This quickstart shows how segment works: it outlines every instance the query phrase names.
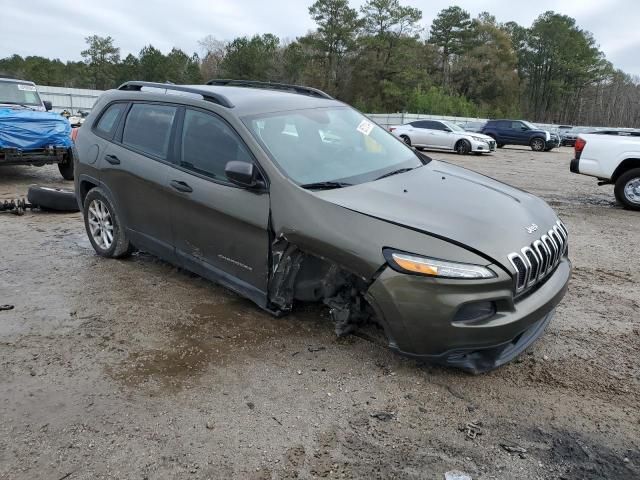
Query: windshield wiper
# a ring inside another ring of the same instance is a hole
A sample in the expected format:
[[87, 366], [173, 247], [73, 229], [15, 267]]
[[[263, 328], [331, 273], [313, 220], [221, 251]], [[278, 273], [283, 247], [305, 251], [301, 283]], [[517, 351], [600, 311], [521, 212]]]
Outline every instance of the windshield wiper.
[[322, 182], [309, 183], [300, 185], [301, 188], [310, 189], [332, 189], [341, 188], [351, 186], [354, 184], [344, 182], [334, 181], [324, 181]]
[[384, 174], [376, 178], [375, 180], [379, 180], [384, 178], [398, 174], [407, 172], [412, 170], [418, 167], [406, 167], [408, 168], [403, 168], [395, 170], [392, 171]]

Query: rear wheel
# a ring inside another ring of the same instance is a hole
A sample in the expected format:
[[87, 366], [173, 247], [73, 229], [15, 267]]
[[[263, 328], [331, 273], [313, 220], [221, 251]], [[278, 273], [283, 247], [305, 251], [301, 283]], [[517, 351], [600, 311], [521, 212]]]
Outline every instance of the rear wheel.
[[471, 151], [471, 145], [469, 141], [463, 139], [461, 140], [460, 140], [456, 143], [454, 148], [457, 153], [462, 155], [467, 154]]
[[632, 210], [640, 210], [640, 168], [636, 168], [626, 172], [620, 176], [616, 182], [614, 191], [616, 199], [626, 208]]
[[544, 151], [545, 147], [545, 141], [541, 138], [535, 137], [537, 138], [532, 139], [530, 143], [530, 146], [533, 151], [539, 152]]
[[411, 146], [411, 139], [406, 135], [401, 135], [400, 137], [404, 142], [406, 145]]
[[502, 143], [497, 143], [497, 148], [502, 148], [506, 145]]
[[84, 200], [83, 213], [86, 230], [90, 241], [94, 249], [98, 255], [110, 258], [118, 258], [126, 256], [132, 252], [132, 247], [120, 222], [116, 211], [111, 201], [100, 188], [93, 188], [87, 195]]

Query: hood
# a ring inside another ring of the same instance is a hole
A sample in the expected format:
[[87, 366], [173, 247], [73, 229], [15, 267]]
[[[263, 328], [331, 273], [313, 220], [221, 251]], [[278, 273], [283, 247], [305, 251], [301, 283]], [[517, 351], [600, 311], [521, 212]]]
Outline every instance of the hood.
[[[345, 188], [314, 192], [318, 197], [351, 210], [451, 241], [463, 246], [512, 271], [508, 261], [507, 255], [529, 245], [554, 225], [557, 219], [555, 212], [540, 198], [469, 170], [439, 161], [432, 161], [423, 167], [379, 180]], [[538, 231], [531, 234], [526, 229], [533, 224], [538, 225]], [[428, 255], [429, 251], [411, 253]]]
[[495, 140], [491, 137], [487, 135], [481, 133], [477, 133], [472, 131], [466, 131], [465, 133], [468, 135], [476, 137], [481, 138], [487, 141], [493, 141]]
[[61, 116], [54, 113], [37, 111], [26, 109], [4, 108], [0, 109], [0, 148], [15, 148], [23, 150], [46, 148], [50, 146], [67, 148], [71, 146], [70, 134], [71, 128], [69, 122]]

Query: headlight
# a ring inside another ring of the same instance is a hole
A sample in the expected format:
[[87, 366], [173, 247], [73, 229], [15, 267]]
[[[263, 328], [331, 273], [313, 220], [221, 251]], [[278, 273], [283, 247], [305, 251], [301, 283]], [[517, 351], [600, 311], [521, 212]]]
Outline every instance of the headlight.
[[546, 140], [549, 141], [551, 137], [549, 132], [548, 131], [544, 132], [546, 133]]
[[480, 279], [495, 278], [497, 275], [493, 271], [486, 267], [479, 265], [460, 263], [448, 261], [410, 254], [389, 249], [382, 250], [386, 260], [393, 269], [400, 272], [414, 274], [443, 278], [460, 279]]
[[471, 136], [471, 138], [478, 142], [487, 143], [488, 143], [489, 140], [484, 138], [475, 136]]

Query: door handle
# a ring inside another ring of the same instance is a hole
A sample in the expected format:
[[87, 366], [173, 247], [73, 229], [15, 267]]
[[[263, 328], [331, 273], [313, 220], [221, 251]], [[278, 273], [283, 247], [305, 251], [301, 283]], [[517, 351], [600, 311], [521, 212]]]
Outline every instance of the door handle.
[[193, 190], [187, 183], [180, 181], [176, 180], [172, 180], [170, 183], [171, 187], [176, 190], [185, 193], [189, 193], [193, 192]]
[[105, 160], [111, 164], [116, 165], [121, 163], [119, 159], [116, 155], [107, 155], [103, 158], [105, 158]]

